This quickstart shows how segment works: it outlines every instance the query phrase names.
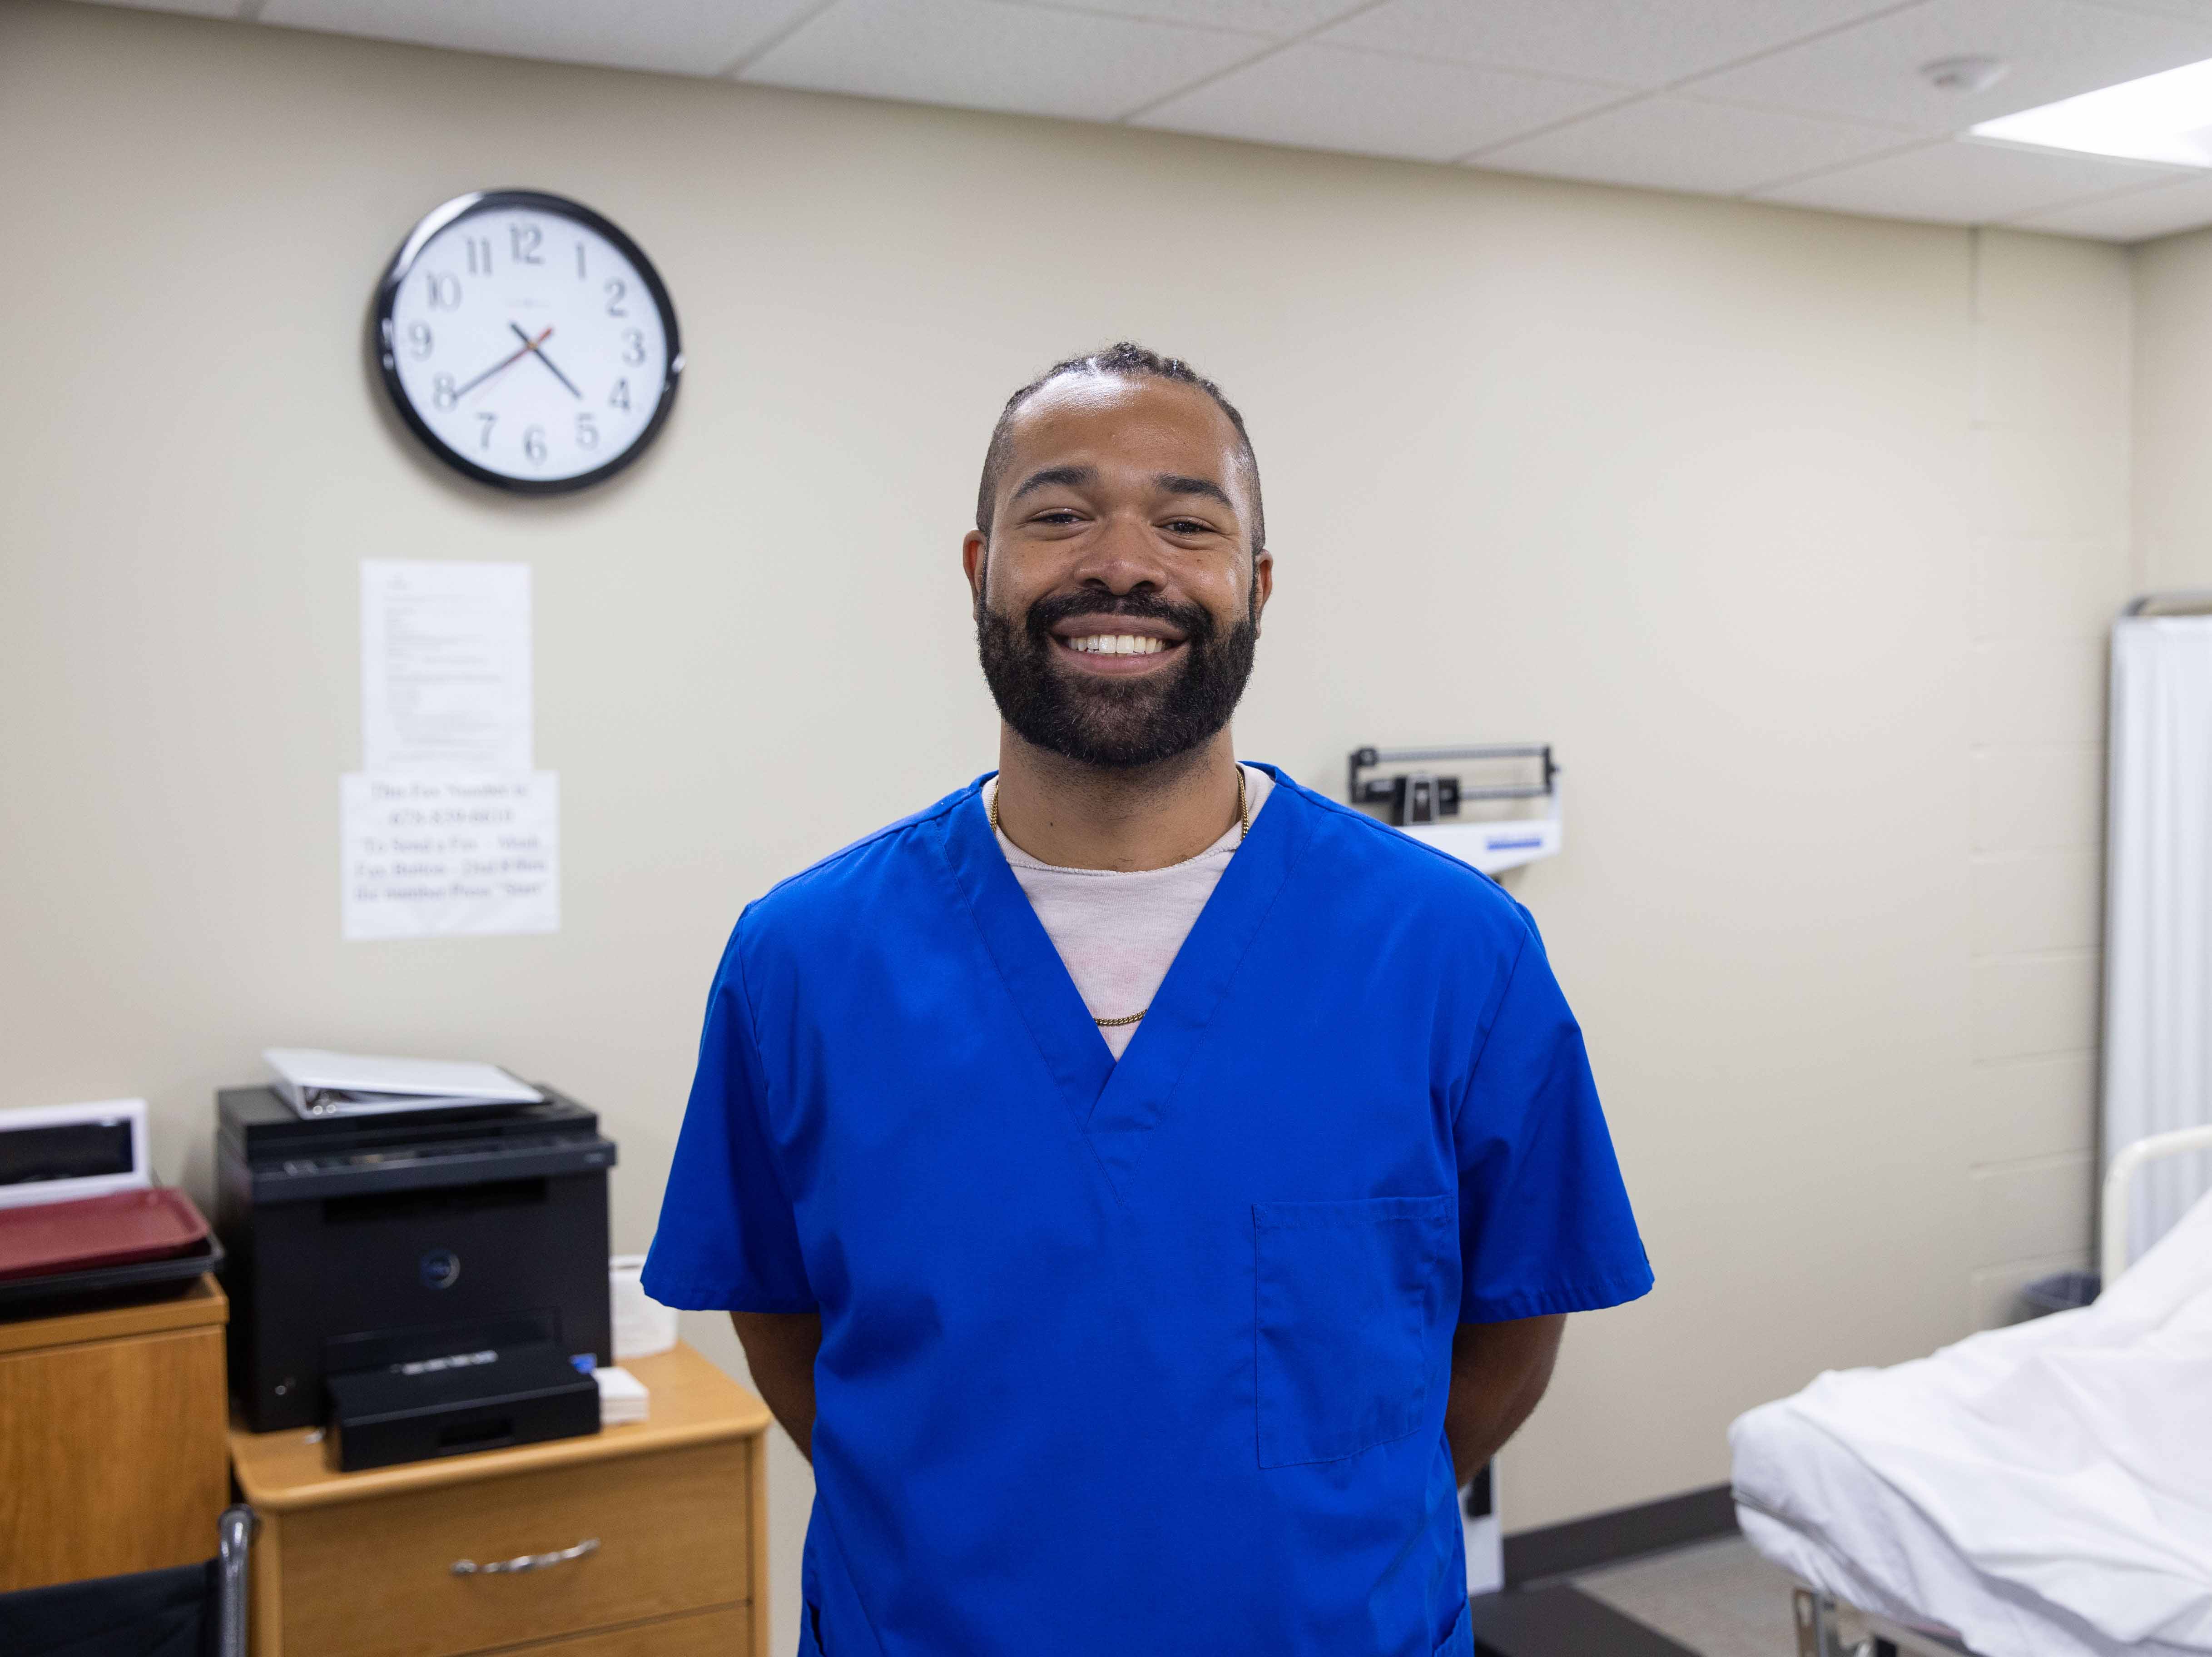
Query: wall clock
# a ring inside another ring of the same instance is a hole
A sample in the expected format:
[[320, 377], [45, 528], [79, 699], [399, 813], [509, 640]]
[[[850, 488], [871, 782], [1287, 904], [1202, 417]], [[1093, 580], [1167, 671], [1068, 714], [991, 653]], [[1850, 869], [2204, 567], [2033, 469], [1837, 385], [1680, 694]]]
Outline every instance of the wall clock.
[[455, 197], [422, 219], [394, 256], [377, 291], [372, 326], [384, 381], [405, 424], [442, 461], [477, 481], [525, 495], [574, 491], [604, 481], [635, 459], [658, 435], [672, 407], [683, 365], [677, 321], [665, 287], [643, 252], [617, 227], [590, 209], [558, 196], [528, 191], [491, 191]]

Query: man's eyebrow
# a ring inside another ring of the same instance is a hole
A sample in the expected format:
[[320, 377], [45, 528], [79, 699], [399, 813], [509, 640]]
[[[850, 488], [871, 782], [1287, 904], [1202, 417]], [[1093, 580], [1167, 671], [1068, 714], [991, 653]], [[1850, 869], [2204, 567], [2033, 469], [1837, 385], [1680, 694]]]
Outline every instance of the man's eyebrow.
[[1168, 495], [1194, 495], [1216, 501], [1233, 512], [1236, 508], [1235, 503], [1219, 485], [1206, 478], [1180, 475], [1161, 474], [1155, 476], [1155, 485]]
[[1093, 468], [1079, 465], [1063, 465], [1041, 469], [1024, 480], [1009, 498], [1010, 503], [1036, 491], [1054, 486], [1083, 488], [1097, 482], [1097, 473]]

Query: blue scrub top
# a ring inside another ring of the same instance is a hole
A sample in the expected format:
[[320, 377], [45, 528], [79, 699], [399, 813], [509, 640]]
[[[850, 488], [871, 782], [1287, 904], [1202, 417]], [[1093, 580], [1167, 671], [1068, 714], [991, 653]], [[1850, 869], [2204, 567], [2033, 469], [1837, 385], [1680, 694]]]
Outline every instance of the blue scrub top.
[[1127, 1657], [1144, 1653], [1267, 1653], [1271, 1657], [1423, 1657], [1470, 1654], [1461, 1520], [1443, 1423], [1454, 1326], [1608, 1307], [1652, 1285], [1576, 1024], [1525, 910], [1468, 867], [1267, 768], [1277, 781], [1117, 1065], [995, 841], [976, 783], [790, 878], [744, 911], [713, 984], [697, 1071], [643, 1286], [671, 1307], [820, 1314], [812, 1512], [802, 1563], [801, 1657]]

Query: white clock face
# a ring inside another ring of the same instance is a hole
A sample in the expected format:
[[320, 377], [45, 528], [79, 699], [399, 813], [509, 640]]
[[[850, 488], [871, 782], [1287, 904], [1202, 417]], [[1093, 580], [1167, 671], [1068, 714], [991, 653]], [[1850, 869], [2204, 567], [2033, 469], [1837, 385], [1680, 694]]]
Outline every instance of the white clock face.
[[575, 488], [618, 466], [656, 431], [681, 365], [673, 322], [642, 255], [610, 225], [559, 199], [503, 191], [440, 225], [452, 204], [427, 219], [387, 275], [388, 311], [379, 319], [386, 379], [417, 431], [444, 459], [480, 479], [531, 492]]

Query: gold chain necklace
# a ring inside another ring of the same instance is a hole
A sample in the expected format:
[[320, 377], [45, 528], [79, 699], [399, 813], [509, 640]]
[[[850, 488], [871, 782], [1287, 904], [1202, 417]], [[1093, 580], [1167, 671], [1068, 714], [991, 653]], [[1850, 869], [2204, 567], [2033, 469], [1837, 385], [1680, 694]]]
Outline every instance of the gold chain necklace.
[[[1237, 776], [1240, 829], [1238, 843], [1239, 847], [1249, 835], [1250, 820], [1245, 779], [1241, 763], [1237, 768]], [[1109, 1018], [1094, 1017], [1094, 1023], [1101, 1029], [1123, 1028], [1139, 1022], [1150, 1011], [1148, 1007], [1134, 1014]], [[994, 836], [1003, 833], [1000, 827], [997, 807], [998, 791], [994, 786], [988, 806], [988, 816]]]

